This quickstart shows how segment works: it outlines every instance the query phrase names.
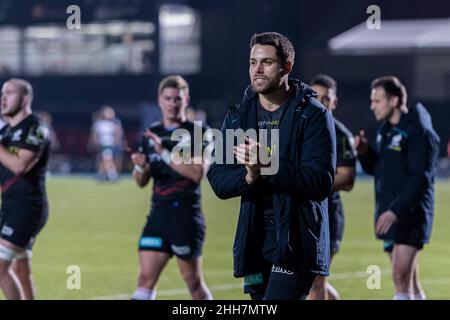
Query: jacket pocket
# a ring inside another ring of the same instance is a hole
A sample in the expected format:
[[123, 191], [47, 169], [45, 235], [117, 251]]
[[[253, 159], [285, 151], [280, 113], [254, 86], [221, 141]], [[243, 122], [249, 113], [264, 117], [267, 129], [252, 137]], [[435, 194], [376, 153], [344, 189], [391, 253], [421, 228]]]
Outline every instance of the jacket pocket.
[[306, 255], [311, 258], [316, 256], [317, 252], [317, 247], [319, 240], [320, 225], [318, 223], [318, 218], [316, 219], [318, 216], [317, 211], [315, 215], [313, 208], [309, 202], [307, 204], [303, 204], [298, 207], [298, 226], [300, 234], [303, 250]]
[[316, 203], [312, 201], [308, 201], [307, 203], [301, 205], [299, 209], [300, 213], [300, 223], [305, 224], [307, 228], [317, 240], [319, 237], [322, 219], [320, 209], [318, 208]]

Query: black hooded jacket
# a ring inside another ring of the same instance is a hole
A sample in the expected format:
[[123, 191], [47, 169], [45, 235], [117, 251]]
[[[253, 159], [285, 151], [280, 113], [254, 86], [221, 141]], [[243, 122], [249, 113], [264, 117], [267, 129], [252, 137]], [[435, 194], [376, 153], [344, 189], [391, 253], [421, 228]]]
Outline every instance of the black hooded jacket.
[[[274, 262], [277, 266], [298, 272], [313, 272], [317, 274], [328, 275], [329, 267], [329, 233], [327, 201], [333, 186], [335, 167], [335, 130], [331, 114], [314, 98], [315, 94], [307, 85], [293, 78], [289, 83], [296, 88], [295, 94], [286, 108], [280, 122], [279, 168], [276, 174], [261, 178], [255, 183], [249, 186], [245, 180], [246, 170], [245, 165], [212, 163], [208, 172], [208, 179], [216, 195], [222, 199], [241, 197], [240, 213], [233, 250], [234, 262], [234, 276], [239, 277], [260, 272], [264, 262], [261, 239], [264, 235], [264, 228], [257, 223], [257, 215], [262, 213], [256, 208], [261, 201], [261, 189], [267, 183], [273, 191], [273, 202], [275, 214], [276, 244]], [[240, 104], [230, 108], [222, 127], [224, 155], [226, 148], [225, 129], [257, 129], [257, 102], [258, 96], [249, 85]]]
[[383, 212], [391, 210], [397, 215], [398, 219], [383, 238], [399, 242], [404, 233], [402, 229], [414, 230], [415, 241], [426, 243], [430, 239], [434, 212], [434, 184], [437, 161], [439, 153], [439, 144], [440, 140], [433, 128], [430, 115], [421, 103], [409, 109], [408, 113], [402, 114], [399, 122], [395, 127], [385, 121], [380, 124], [376, 140], [371, 146], [367, 155], [358, 157], [365, 172], [375, 176], [375, 196], [376, 200], [375, 223]]

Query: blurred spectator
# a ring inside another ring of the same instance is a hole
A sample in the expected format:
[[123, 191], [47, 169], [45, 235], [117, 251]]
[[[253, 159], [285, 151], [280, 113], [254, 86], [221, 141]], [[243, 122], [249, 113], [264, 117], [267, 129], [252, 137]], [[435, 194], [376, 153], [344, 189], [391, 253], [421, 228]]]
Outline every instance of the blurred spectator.
[[114, 109], [109, 106], [105, 106], [93, 114], [90, 136], [88, 144], [88, 148], [96, 153], [97, 178], [101, 181], [110, 181], [114, 182], [118, 180], [122, 168], [123, 152], [126, 147], [123, 130], [120, 120], [116, 116]]
[[450, 161], [450, 137], [448, 143], [447, 148], [447, 152], [448, 158]]
[[50, 150], [52, 151], [56, 151], [60, 149], [60, 143], [52, 124], [53, 123], [53, 119], [50, 113], [46, 111], [34, 111], [35, 114], [43, 124], [47, 126], [49, 130], [51, 143], [50, 146]]

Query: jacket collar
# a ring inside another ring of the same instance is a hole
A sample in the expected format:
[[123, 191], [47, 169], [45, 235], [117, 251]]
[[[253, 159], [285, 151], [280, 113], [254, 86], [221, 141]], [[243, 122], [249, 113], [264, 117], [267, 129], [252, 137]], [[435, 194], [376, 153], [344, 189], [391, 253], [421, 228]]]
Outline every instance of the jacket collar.
[[[317, 95], [308, 85], [295, 78], [290, 78], [288, 81], [289, 85], [296, 88], [293, 101], [297, 105], [303, 102], [303, 99], [307, 97], [316, 97]], [[253, 100], [257, 99], [258, 95], [253, 89], [251, 85], [248, 85], [244, 92], [239, 108], [245, 106]]]
[[[318, 95], [306, 84], [296, 79], [289, 79], [289, 84], [295, 87], [296, 89], [293, 99], [284, 112], [282, 117], [290, 121], [283, 121], [284, 124], [280, 126], [280, 155], [286, 155], [288, 150], [291, 145], [291, 141], [294, 125], [295, 114], [298, 109], [305, 104], [305, 100]], [[237, 111], [239, 112], [240, 126], [244, 131], [250, 128], [257, 129], [257, 100], [258, 94], [254, 92], [250, 84], [245, 91], [244, 95], [241, 102], [237, 107]]]

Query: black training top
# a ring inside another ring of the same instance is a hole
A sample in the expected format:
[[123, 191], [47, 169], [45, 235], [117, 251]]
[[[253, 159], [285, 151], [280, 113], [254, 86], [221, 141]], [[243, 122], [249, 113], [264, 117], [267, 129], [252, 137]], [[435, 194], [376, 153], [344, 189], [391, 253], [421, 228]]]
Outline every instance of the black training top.
[[[356, 153], [353, 147], [353, 136], [351, 132], [339, 121], [335, 118], [333, 118], [335, 126], [336, 134], [336, 167], [355, 167], [356, 161]], [[329, 215], [336, 214], [343, 214], [343, 212], [336, 212], [336, 210], [342, 210], [342, 206], [339, 205], [340, 199], [339, 192], [333, 192], [329, 199]]]
[[0, 130], [0, 142], [10, 153], [17, 154], [21, 148], [38, 153], [40, 157], [38, 161], [28, 172], [21, 176], [15, 176], [15, 174], [0, 163], [0, 176], [2, 196], [2, 209], [6, 208], [12, 204], [23, 203], [33, 203], [46, 201], [46, 193], [45, 184], [46, 170], [49, 154], [50, 137], [48, 127], [40, 123], [37, 117], [31, 114], [14, 127], [7, 125]]
[[[265, 129], [267, 130], [267, 142], [260, 141], [261, 144], [267, 148], [267, 155], [270, 156], [274, 153], [276, 148], [280, 148], [276, 141], [274, 145], [272, 145], [272, 130], [279, 130], [280, 122], [287, 105], [291, 102], [292, 98], [290, 98], [278, 108], [274, 111], [269, 111], [264, 108], [260, 103], [258, 98], [257, 105], [257, 120], [258, 130]], [[273, 198], [272, 200], [273, 192], [266, 184], [264, 189], [262, 192], [262, 197], [264, 202], [263, 207], [264, 210], [269, 209], [273, 209]]]
[[402, 114], [398, 125], [392, 125], [385, 120], [380, 124], [376, 140], [370, 147], [366, 155], [358, 157], [365, 172], [375, 176], [375, 198], [376, 202], [375, 215], [375, 221], [384, 211], [391, 210], [400, 218], [383, 238], [398, 241], [397, 229], [417, 230], [415, 241], [427, 242], [431, 234], [434, 212], [434, 187], [440, 139], [432, 125], [431, 116], [422, 104], [418, 104], [410, 108], [408, 113]]
[[[200, 207], [200, 184], [184, 177], [175, 171], [168, 165], [162, 161], [160, 154], [155, 151], [152, 140], [143, 135], [139, 151], [146, 155], [147, 161], [150, 165], [151, 176], [154, 180], [152, 202], [152, 206], [176, 206], [181, 205], [185, 206]], [[196, 126], [194, 123], [186, 121], [176, 128], [166, 128], [159, 122], [152, 125], [149, 129], [161, 138], [163, 146], [170, 151], [178, 144], [178, 146], [189, 146], [185, 149], [190, 149], [192, 157], [194, 154], [194, 143], [196, 143], [194, 136], [194, 130]], [[186, 130], [185, 134], [177, 141], [171, 141], [171, 135], [175, 129], [182, 129]], [[196, 128], [202, 136], [199, 140], [202, 153], [207, 143], [202, 141], [202, 137], [207, 128], [204, 126]]]

